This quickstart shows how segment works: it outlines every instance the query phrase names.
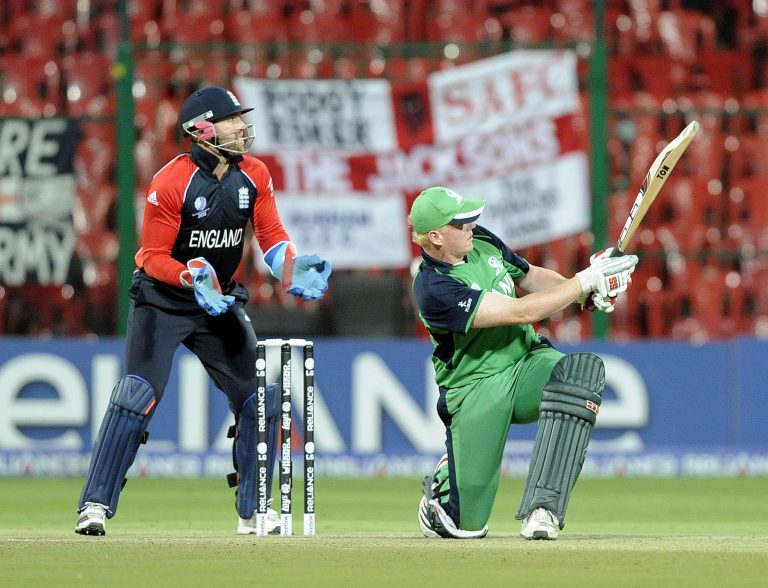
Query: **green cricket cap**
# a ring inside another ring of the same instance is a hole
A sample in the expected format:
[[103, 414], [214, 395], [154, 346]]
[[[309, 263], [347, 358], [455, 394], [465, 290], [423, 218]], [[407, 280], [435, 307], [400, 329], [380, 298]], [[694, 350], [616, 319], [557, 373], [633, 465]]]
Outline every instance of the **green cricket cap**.
[[422, 191], [412, 204], [410, 215], [410, 223], [416, 233], [425, 233], [451, 223], [458, 224], [474, 223], [482, 212], [486, 204], [485, 200], [473, 200], [467, 199], [450, 189], [440, 186], [435, 186]]

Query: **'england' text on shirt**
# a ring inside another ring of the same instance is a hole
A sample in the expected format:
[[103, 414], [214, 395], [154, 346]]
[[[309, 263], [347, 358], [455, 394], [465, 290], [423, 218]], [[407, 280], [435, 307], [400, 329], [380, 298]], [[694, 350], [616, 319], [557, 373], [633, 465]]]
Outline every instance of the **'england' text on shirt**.
[[190, 231], [190, 237], [189, 246], [197, 248], [206, 248], [210, 249], [236, 246], [242, 241], [243, 229], [240, 228], [236, 229], [224, 229], [196, 230]]

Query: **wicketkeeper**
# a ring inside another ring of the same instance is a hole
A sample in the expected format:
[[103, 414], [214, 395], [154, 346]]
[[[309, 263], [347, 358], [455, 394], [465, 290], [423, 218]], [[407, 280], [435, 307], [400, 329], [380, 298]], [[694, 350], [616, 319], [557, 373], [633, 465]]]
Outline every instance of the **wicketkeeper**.
[[[427, 537], [484, 538], [499, 482], [501, 463], [510, 424], [539, 422], [524, 493], [516, 518], [522, 521], [521, 534], [526, 539], [556, 539], [564, 524], [569, 497], [580, 472], [601, 401], [604, 385], [604, 366], [599, 357], [590, 353], [562, 354], [536, 332], [531, 324], [547, 318], [576, 301], [609, 313], [613, 309], [612, 300], [627, 288], [638, 259], [634, 254], [609, 259], [607, 255], [594, 255], [590, 266], [569, 279], [552, 270], [530, 264], [504, 244], [497, 236], [475, 223], [484, 208], [486, 201], [466, 199], [450, 189], [435, 186], [422, 192], [413, 203], [409, 219], [415, 241], [422, 247], [422, 261], [412, 286], [420, 316], [434, 344], [433, 361], [439, 392], [437, 410], [445, 426], [447, 454], [440, 459], [433, 474], [425, 478], [418, 516], [422, 533]], [[517, 287], [530, 294], [517, 297]]]
[[[166, 387], [176, 349], [181, 343], [199, 358], [213, 382], [226, 394], [236, 422], [231, 432], [236, 473], [229, 480], [237, 486], [236, 507], [239, 515], [238, 534], [255, 533], [256, 483], [256, 336], [244, 306], [248, 299], [247, 289], [232, 278], [242, 258], [246, 225], [251, 223], [265, 260], [286, 291], [305, 300], [323, 298], [331, 270], [330, 264], [316, 255], [298, 256], [277, 212], [271, 176], [264, 163], [247, 153], [254, 139], [254, 128], [241, 117], [252, 109], [243, 107], [232, 92], [215, 86], [195, 91], [183, 104], [180, 116], [181, 129], [192, 139], [191, 150], [172, 159], [154, 177], [147, 190], [140, 251], [136, 255], [137, 268], [132, 279], [125, 357], [125, 375], [115, 386], [93, 450], [90, 466], [79, 503], [76, 532], [85, 535], [105, 535], [105, 519], [114, 517], [127, 471], [148, 435], [147, 428]], [[279, 409], [277, 385], [268, 387], [268, 437], [275, 446]], [[269, 527], [277, 529], [279, 521], [275, 512]], [[274, 460], [274, 448], [267, 453]]]

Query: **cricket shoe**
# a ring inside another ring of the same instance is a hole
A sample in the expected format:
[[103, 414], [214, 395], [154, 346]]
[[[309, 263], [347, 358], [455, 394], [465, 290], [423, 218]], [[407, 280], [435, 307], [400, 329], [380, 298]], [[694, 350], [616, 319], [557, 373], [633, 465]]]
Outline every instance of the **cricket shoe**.
[[[237, 533], [242, 535], [253, 534], [257, 534], [256, 512], [248, 519], [239, 518]], [[267, 509], [267, 516], [266, 527], [268, 534], [278, 534], [280, 531], [280, 515], [271, 507]]]
[[75, 532], [82, 535], [101, 536], [105, 536], [105, 527], [107, 510], [106, 506], [98, 503], [86, 502], [84, 507], [80, 514], [75, 530]]
[[558, 536], [559, 522], [556, 516], [543, 507], [539, 507], [522, 520], [520, 534], [524, 539], [543, 540], [556, 540]]
[[[436, 475], [428, 476], [424, 478], [422, 486], [423, 494], [419, 506], [418, 515], [419, 525], [422, 533], [425, 537], [432, 538], [477, 539], [485, 537], [488, 531], [488, 525], [477, 531], [467, 531], [458, 528], [439, 503], [439, 499], [446, 496], [450, 490], [445, 488], [448, 477], [444, 478], [441, 482], [437, 481]], [[435, 475], [447, 460], [447, 455], [443, 455], [435, 468]]]

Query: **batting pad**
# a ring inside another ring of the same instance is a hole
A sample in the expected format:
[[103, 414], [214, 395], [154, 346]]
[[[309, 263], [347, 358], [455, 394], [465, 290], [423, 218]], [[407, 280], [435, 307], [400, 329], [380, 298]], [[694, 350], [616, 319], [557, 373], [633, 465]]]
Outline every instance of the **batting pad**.
[[95, 442], [88, 473], [79, 504], [78, 512], [82, 510], [86, 502], [100, 503], [108, 506], [107, 516], [111, 518], [116, 512], [120, 492], [124, 486], [125, 476], [135, 458], [139, 445], [146, 442], [146, 430], [157, 402], [154, 390], [148, 382], [139, 376], [127, 375], [119, 381], [113, 390], [106, 413]]
[[571, 492], [583, 465], [592, 430], [601, 401], [605, 382], [605, 374], [602, 360], [594, 354], [584, 353], [568, 354], [557, 363], [548, 382], [543, 389], [537, 433], [522, 501], [515, 518], [522, 519], [541, 506], [553, 513], [558, 519], [560, 528], [564, 528], [564, 518]]
[[[258, 493], [257, 458], [256, 444], [257, 440], [257, 418], [256, 395], [252, 394], [245, 402], [240, 412], [236, 426], [234, 442], [234, 463], [237, 474], [236, 508], [241, 518], [248, 519], [252, 517], [257, 505]], [[267, 446], [267, 497], [271, 497], [271, 491], [277, 447], [277, 435], [279, 427], [280, 403], [280, 388], [278, 383], [271, 383], [266, 388]]]

